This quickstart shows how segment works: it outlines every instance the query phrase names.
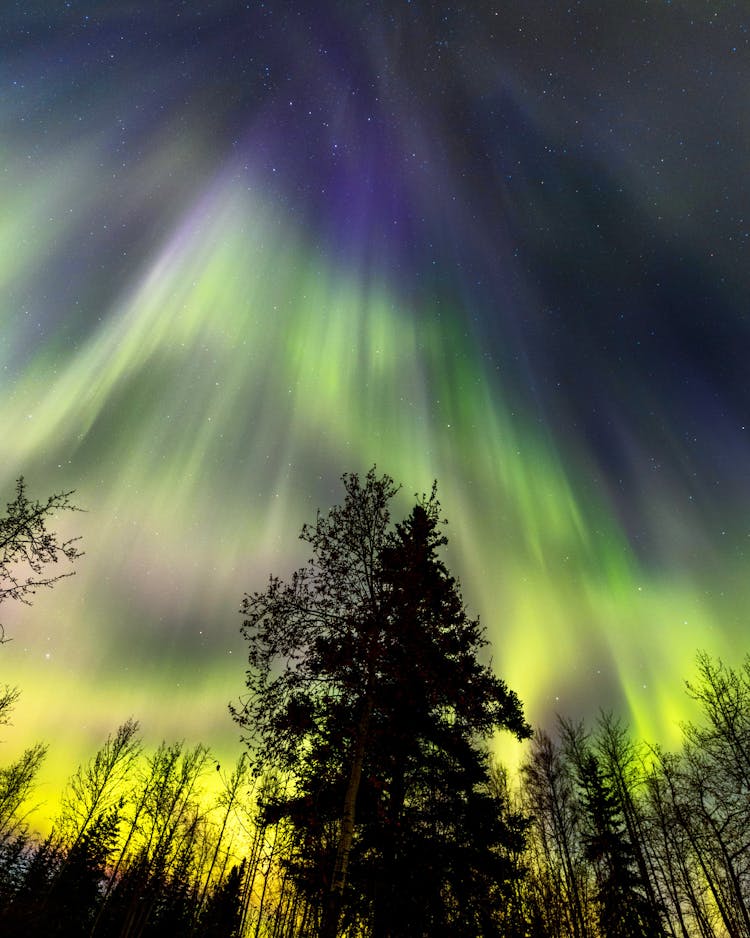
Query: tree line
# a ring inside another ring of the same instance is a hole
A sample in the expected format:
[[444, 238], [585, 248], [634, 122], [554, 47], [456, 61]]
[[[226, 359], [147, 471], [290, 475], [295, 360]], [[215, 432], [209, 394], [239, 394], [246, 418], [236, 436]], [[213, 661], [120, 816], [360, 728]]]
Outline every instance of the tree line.
[[[229, 706], [246, 747], [232, 770], [223, 772], [206, 747], [173, 742], [146, 752], [134, 720], [121, 725], [70, 778], [47, 838], [34, 836], [28, 809], [47, 748], [38, 743], [0, 773], [0, 934], [12, 936], [240, 936], [376, 938], [491, 938], [750, 938], [750, 657], [736, 670], [701, 653], [689, 694], [700, 704], [701, 722], [685, 724], [682, 750], [673, 754], [635, 739], [614, 715], [602, 712], [591, 727], [560, 718], [552, 733], [530, 729], [517, 696], [496, 676], [487, 658], [483, 627], [467, 613], [458, 585], [444, 564], [445, 526], [435, 486], [398, 523], [390, 517], [398, 486], [372, 469], [366, 476], [344, 475], [344, 502], [301, 529], [311, 559], [286, 581], [272, 576], [264, 589], [246, 595], [242, 607], [248, 652], [245, 693]], [[56, 547], [47, 525], [55, 507], [72, 507], [66, 492], [63, 502], [29, 503], [21, 481], [2, 531], [28, 532]], [[531, 741], [521, 771], [512, 778], [491, 757], [491, 739], [500, 730]], [[53, 584], [25, 534], [30, 583]], [[0, 718], [7, 720], [18, 691], [8, 686], [0, 703]], [[36, 528], [22, 524], [23, 511], [34, 514]]]
[[750, 655], [735, 669], [700, 652], [697, 658], [697, 677], [685, 687], [700, 707], [701, 721], [684, 723], [682, 749], [674, 753], [632, 738], [622, 721], [602, 712], [592, 728], [560, 719], [555, 737], [541, 731], [536, 732], [516, 790], [517, 805], [530, 821], [523, 860], [528, 874], [518, 883], [530, 934], [557, 936], [653, 936], [657, 938], [744, 938], [750, 934]]

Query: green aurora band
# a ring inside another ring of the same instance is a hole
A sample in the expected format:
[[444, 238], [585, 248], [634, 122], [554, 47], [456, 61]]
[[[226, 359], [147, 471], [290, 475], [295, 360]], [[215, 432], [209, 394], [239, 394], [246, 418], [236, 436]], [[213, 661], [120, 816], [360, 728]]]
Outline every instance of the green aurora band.
[[[194, 204], [154, 258], [72, 354], [43, 344], [5, 389], [4, 491], [24, 472], [36, 493], [73, 486], [86, 513], [63, 518], [66, 531], [82, 534], [86, 554], [73, 578], [37, 598], [34, 609], [2, 610], [13, 641], [3, 649], [4, 672], [25, 690], [5, 756], [37, 737], [54, 741], [47, 777], [56, 786], [114, 725], [131, 714], [142, 720], [148, 738], [204, 739], [227, 757], [238, 748], [225, 705], [242, 690], [243, 654], [235, 611], [243, 591], [262, 585], [268, 572], [289, 573], [305, 556], [294, 540], [302, 522], [339, 498], [331, 467], [362, 471], [374, 463], [404, 483], [402, 507], [436, 477], [450, 525], [450, 564], [460, 577], [467, 602], [486, 624], [498, 670], [519, 693], [533, 721], [597, 706], [625, 708], [640, 735], [670, 741], [687, 706], [680, 689], [697, 646], [726, 654], [732, 639], [717, 623], [744, 596], [727, 594], [719, 607], [692, 576], [646, 571], [632, 552], [610, 506], [591, 496], [583, 469], [574, 473], [539, 426], [523, 421], [507, 408], [498, 376], [483, 373], [481, 351], [457, 325], [460, 316], [409, 318], [382, 271], [366, 280], [355, 270], [336, 270], [256, 196], [235, 187], [230, 173]], [[34, 256], [29, 253], [6, 276], [33, 276]], [[7, 335], [5, 373], [13, 371], [15, 351]], [[11, 206], [2, 227], [11, 228]]]
[[[348, 4], [142, 4], [109, 0], [97, 10], [33, 0], [5, 9], [0, 111], [8, 130], [0, 143], [0, 390], [3, 399], [0, 489], [8, 498], [22, 473], [32, 497], [75, 488], [80, 512], [59, 518], [60, 529], [83, 538], [75, 576], [36, 596], [33, 608], [3, 604], [0, 617], [12, 641], [0, 648], [0, 679], [23, 690], [2, 746], [6, 763], [37, 740], [52, 743], [41, 790], [51, 815], [62, 782], [122, 720], [139, 718], [148, 744], [179, 739], [210, 744], [224, 765], [240, 752], [227, 707], [244, 689], [245, 649], [239, 633], [241, 596], [305, 561], [299, 527], [341, 499], [340, 474], [376, 466], [403, 484], [398, 511], [437, 480], [450, 540], [446, 558], [471, 612], [482, 617], [496, 670], [519, 695], [532, 724], [551, 727], [555, 713], [592, 719], [600, 707], [624, 714], [639, 736], [671, 746], [692, 710], [683, 688], [698, 647], [734, 663], [747, 649], [748, 576], [747, 294], [746, 115], [740, 89], [750, 85], [741, 11], [703, 12], [701, 6], [631, 2], [615, 7], [536, 4], [474, 5], [439, 16], [433, 4]], [[498, 740], [498, 752], [514, 764], [524, 748]]]

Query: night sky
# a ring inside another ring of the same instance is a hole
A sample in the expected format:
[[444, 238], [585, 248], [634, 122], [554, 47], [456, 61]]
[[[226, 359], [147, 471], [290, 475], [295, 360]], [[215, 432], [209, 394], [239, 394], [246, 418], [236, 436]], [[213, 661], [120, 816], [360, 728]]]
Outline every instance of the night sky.
[[615, 708], [646, 738], [670, 743], [688, 709], [683, 687], [698, 647], [736, 663], [749, 649], [750, 319], [750, 12], [746, 3], [679, 0], [471, 2], [345, 0], [6, 2], [0, 11], [0, 378], [2, 394], [1, 491], [11, 500], [14, 479], [23, 473], [34, 496], [72, 488], [86, 513], [63, 517], [58, 526], [84, 538], [76, 574], [26, 608], [3, 604], [2, 620], [14, 641], [0, 648], [0, 678], [24, 689], [2, 749], [6, 758], [40, 738], [52, 743], [46, 792], [109, 731], [130, 714], [141, 720], [147, 740], [203, 740], [225, 754], [240, 751], [226, 705], [243, 691], [245, 660], [238, 609], [244, 591], [263, 587], [269, 572], [286, 575], [305, 558], [299, 527], [342, 497], [339, 475], [376, 466], [403, 483], [401, 511], [437, 477], [451, 541], [447, 561], [487, 629], [496, 670], [519, 693], [533, 724]]

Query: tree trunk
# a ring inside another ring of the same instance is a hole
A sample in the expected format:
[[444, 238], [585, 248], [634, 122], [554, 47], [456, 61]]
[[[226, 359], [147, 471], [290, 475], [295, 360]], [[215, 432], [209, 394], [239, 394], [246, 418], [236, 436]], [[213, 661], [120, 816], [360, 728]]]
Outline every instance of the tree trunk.
[[323, 915], [319, 938], [336, 938], [340, 918], [347, 873], [349, 857], [353, 840], [356, 804], [363, 766], [370, 721], [373, 709], [373, 692], [368, 690], [358, 725], [350, 774], [343, 805], [341, 828], [329, 893]]
[[383, 832], [382, 865], [379, 884], [374, 905], [372, 932], [371, 938], [392, 938], [394, 931], [394, 922], [398, 921], [399, 913], [395, 879], [398, 875], [399, 844], [397, 843], [405, 798], [404, 764], [399, 764], [391, 777], [389, 788], [389, 813], [387, 830]]

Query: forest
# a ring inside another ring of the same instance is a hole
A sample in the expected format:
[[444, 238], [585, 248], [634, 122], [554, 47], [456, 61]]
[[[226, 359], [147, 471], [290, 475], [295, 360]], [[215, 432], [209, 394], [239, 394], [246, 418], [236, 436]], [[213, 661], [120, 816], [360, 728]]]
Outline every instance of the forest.
[[[528, 726], [520, 699], [492, 670], [484, 629], [469, 613], [441, 555], [447, 539], [436, 486], [398, 522], [390, 517], [398, 486], [372, 469], [364, 476], [345, 474], [343, 502], [301, 529], [311, 560], [286, 581], [275, 577], [242, 600], [242, 631], [249, 652], [243, 692], [227, 703], [245, 745], [234, 767], [219, 766], [207, 745], [169, 742], [147, 749], [135, 718], [113, 729], [94, 754], [73, 770], [44, 838], [38, 836], [33, 794], [48, 748], [39, 742], [0, 770], [0, 934], [7, 936], [168, 936], [361, 938], [502, 938], [750, 938], [750, 655], [736, 668], [697, 651], [695, 673], [681, 689], [698, 704], [699, 718], [682, 726], [682, 746], [674, 753], [633, 736], [621, 718], [604, 710], [586, 725], [562, 717], [548, 730]], [[57, 587], [56, 560], [80, 556], [76, 542], [60, 542], [49, 525], [58, 511], [75, 509], [70, 492], [33, 502], [21, 480], [0, 524], [0, 600], [31, 602], [36, 589]], [[521, 768], [511, 775], [492, 755], [492, 737], [500, 731], [527, 741]], [[8, 724], [20, 691], [10, 684], [0, 690], [0, 724]]]

